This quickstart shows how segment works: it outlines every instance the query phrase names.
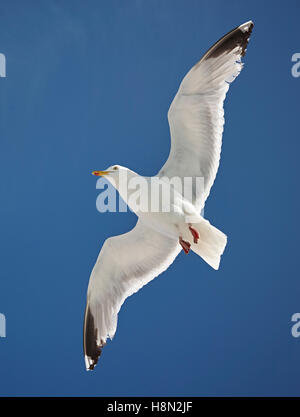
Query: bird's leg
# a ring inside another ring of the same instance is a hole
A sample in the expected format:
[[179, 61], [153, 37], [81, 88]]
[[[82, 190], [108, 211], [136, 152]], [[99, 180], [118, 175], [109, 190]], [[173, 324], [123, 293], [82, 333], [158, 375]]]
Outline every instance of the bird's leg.
[[179, 238], [179, 242], [182, 247], [183, 251], [184, 249], [185, 254], [188, 254], [189, 253], [191, 244], [188, 242], [183, 240], [181, 236]]
[[193, 237], [195, 245], [196, 244], [197, 244], [200, 237], [200, 236], [197, 230], [190, 225], [189, 224], [189, 229]]

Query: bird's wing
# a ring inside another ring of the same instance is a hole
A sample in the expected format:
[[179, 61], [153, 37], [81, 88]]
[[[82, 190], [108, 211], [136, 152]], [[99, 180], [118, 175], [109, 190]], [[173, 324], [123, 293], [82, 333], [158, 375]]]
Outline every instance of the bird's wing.
[[84, 324], [84, 350], [87, 369], [93, 369], [97, 362], [107, 338], [114, 336], [117, 325], [117, 315], [124, 300], [168, 268], [180, 251], [179, 243], [174, 239], [169, 238], [149, 228], [138, 219], [136, 226], [128, 233], [110, 238], [106, 240], [101, 250], [96, 263], [91, 274], [88, 290], [87, 301]]
[[195, 204], [198, 209], [202, 208], [216, 176], [219, 164], [221, 148], [224, 119], [223, 103], [231, 82], [236, 78], [242, 68], [241, 58], [245, 55], [247, 44], [254, 24], [250, 21], [238, 27], [230, 32], [213, 45], [195, 66], [185, 76], [169, 109], [168, 115], [171, 137], [171, 150], [167, 161], [158, 174], [161, 177], [165, 176], [169, 178], [178, 177], [182, 178], [187, 177], [198, 177], [203, 178], [201, 186], [201, 179], [197, 190], [196, 181], [193, 181], [193, 190], [189, 199]]

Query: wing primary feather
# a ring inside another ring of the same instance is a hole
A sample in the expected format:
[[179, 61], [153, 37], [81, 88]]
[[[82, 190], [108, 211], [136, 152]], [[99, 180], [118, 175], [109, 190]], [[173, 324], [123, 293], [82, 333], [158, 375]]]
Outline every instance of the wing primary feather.
[[84, 320], [84, 350], [86, 369], [89, 370], [93, 370], [98, 361], [99, 358], [102, 352], [102, 349], [105, 344], [102, 340], [100, 345], [97, 344], [98, 331], [95, 325], [95, 320], [90, 308], [89, 303], [87, 303]]
[[215, 58], [226, 52], [231, 51], [237, 46], [241, 48], [240, 56], [244, 57], [247, 49], [248, 42], [254, 26], [254, 22], [250, 21], [237, 27], [218, 40], [204, 55], [200, 60], [195, 66], [195, 70], [199, 66], [201, 62], [209, 58]]

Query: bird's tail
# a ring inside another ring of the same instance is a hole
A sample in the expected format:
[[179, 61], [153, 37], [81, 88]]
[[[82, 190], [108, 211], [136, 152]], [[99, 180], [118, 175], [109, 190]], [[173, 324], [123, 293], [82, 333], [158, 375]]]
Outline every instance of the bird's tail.
[[223, 254], [227, 241], [227, 236], [222, 232], [215, 227], [211, 225], [208, 221], [203, 218], [199, 223], [192, 223], [192, 227], [197, 230], [199, 234], [199, 238], [197, 243], [191, 243], [191, 248], [194, 252], [200, 256], [213, 268], [217, 270], [219, 267], [221, 255]]

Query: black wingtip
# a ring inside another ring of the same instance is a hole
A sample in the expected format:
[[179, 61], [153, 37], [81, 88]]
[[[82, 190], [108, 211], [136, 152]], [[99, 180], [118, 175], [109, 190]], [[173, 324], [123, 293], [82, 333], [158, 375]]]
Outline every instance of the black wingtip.
[[93, 314], [91, 312], [89, 305], [87, 305], [85, 313], [84, 326], [84, 350], [86, 369], [89, 370], [93, 370], [98, 362], [100, 356], [102, 352], [102, 349], [105, 344], [103, 341], [100, 346], [97, 343], [97, 334], [98, 332], [95, 326], [95, 322]]
[[216, 58], [221, 55], [232, 50], [238, 46], [240, 49], [240, 54], [242, 57], [245, 55], [250, 36], [252, 32], [254, 25], [253, 21], [248, 21], [232, 30], [215, 43], [204, 55], [198, 63], [196, 67], [203, 61], [210, 58]]

